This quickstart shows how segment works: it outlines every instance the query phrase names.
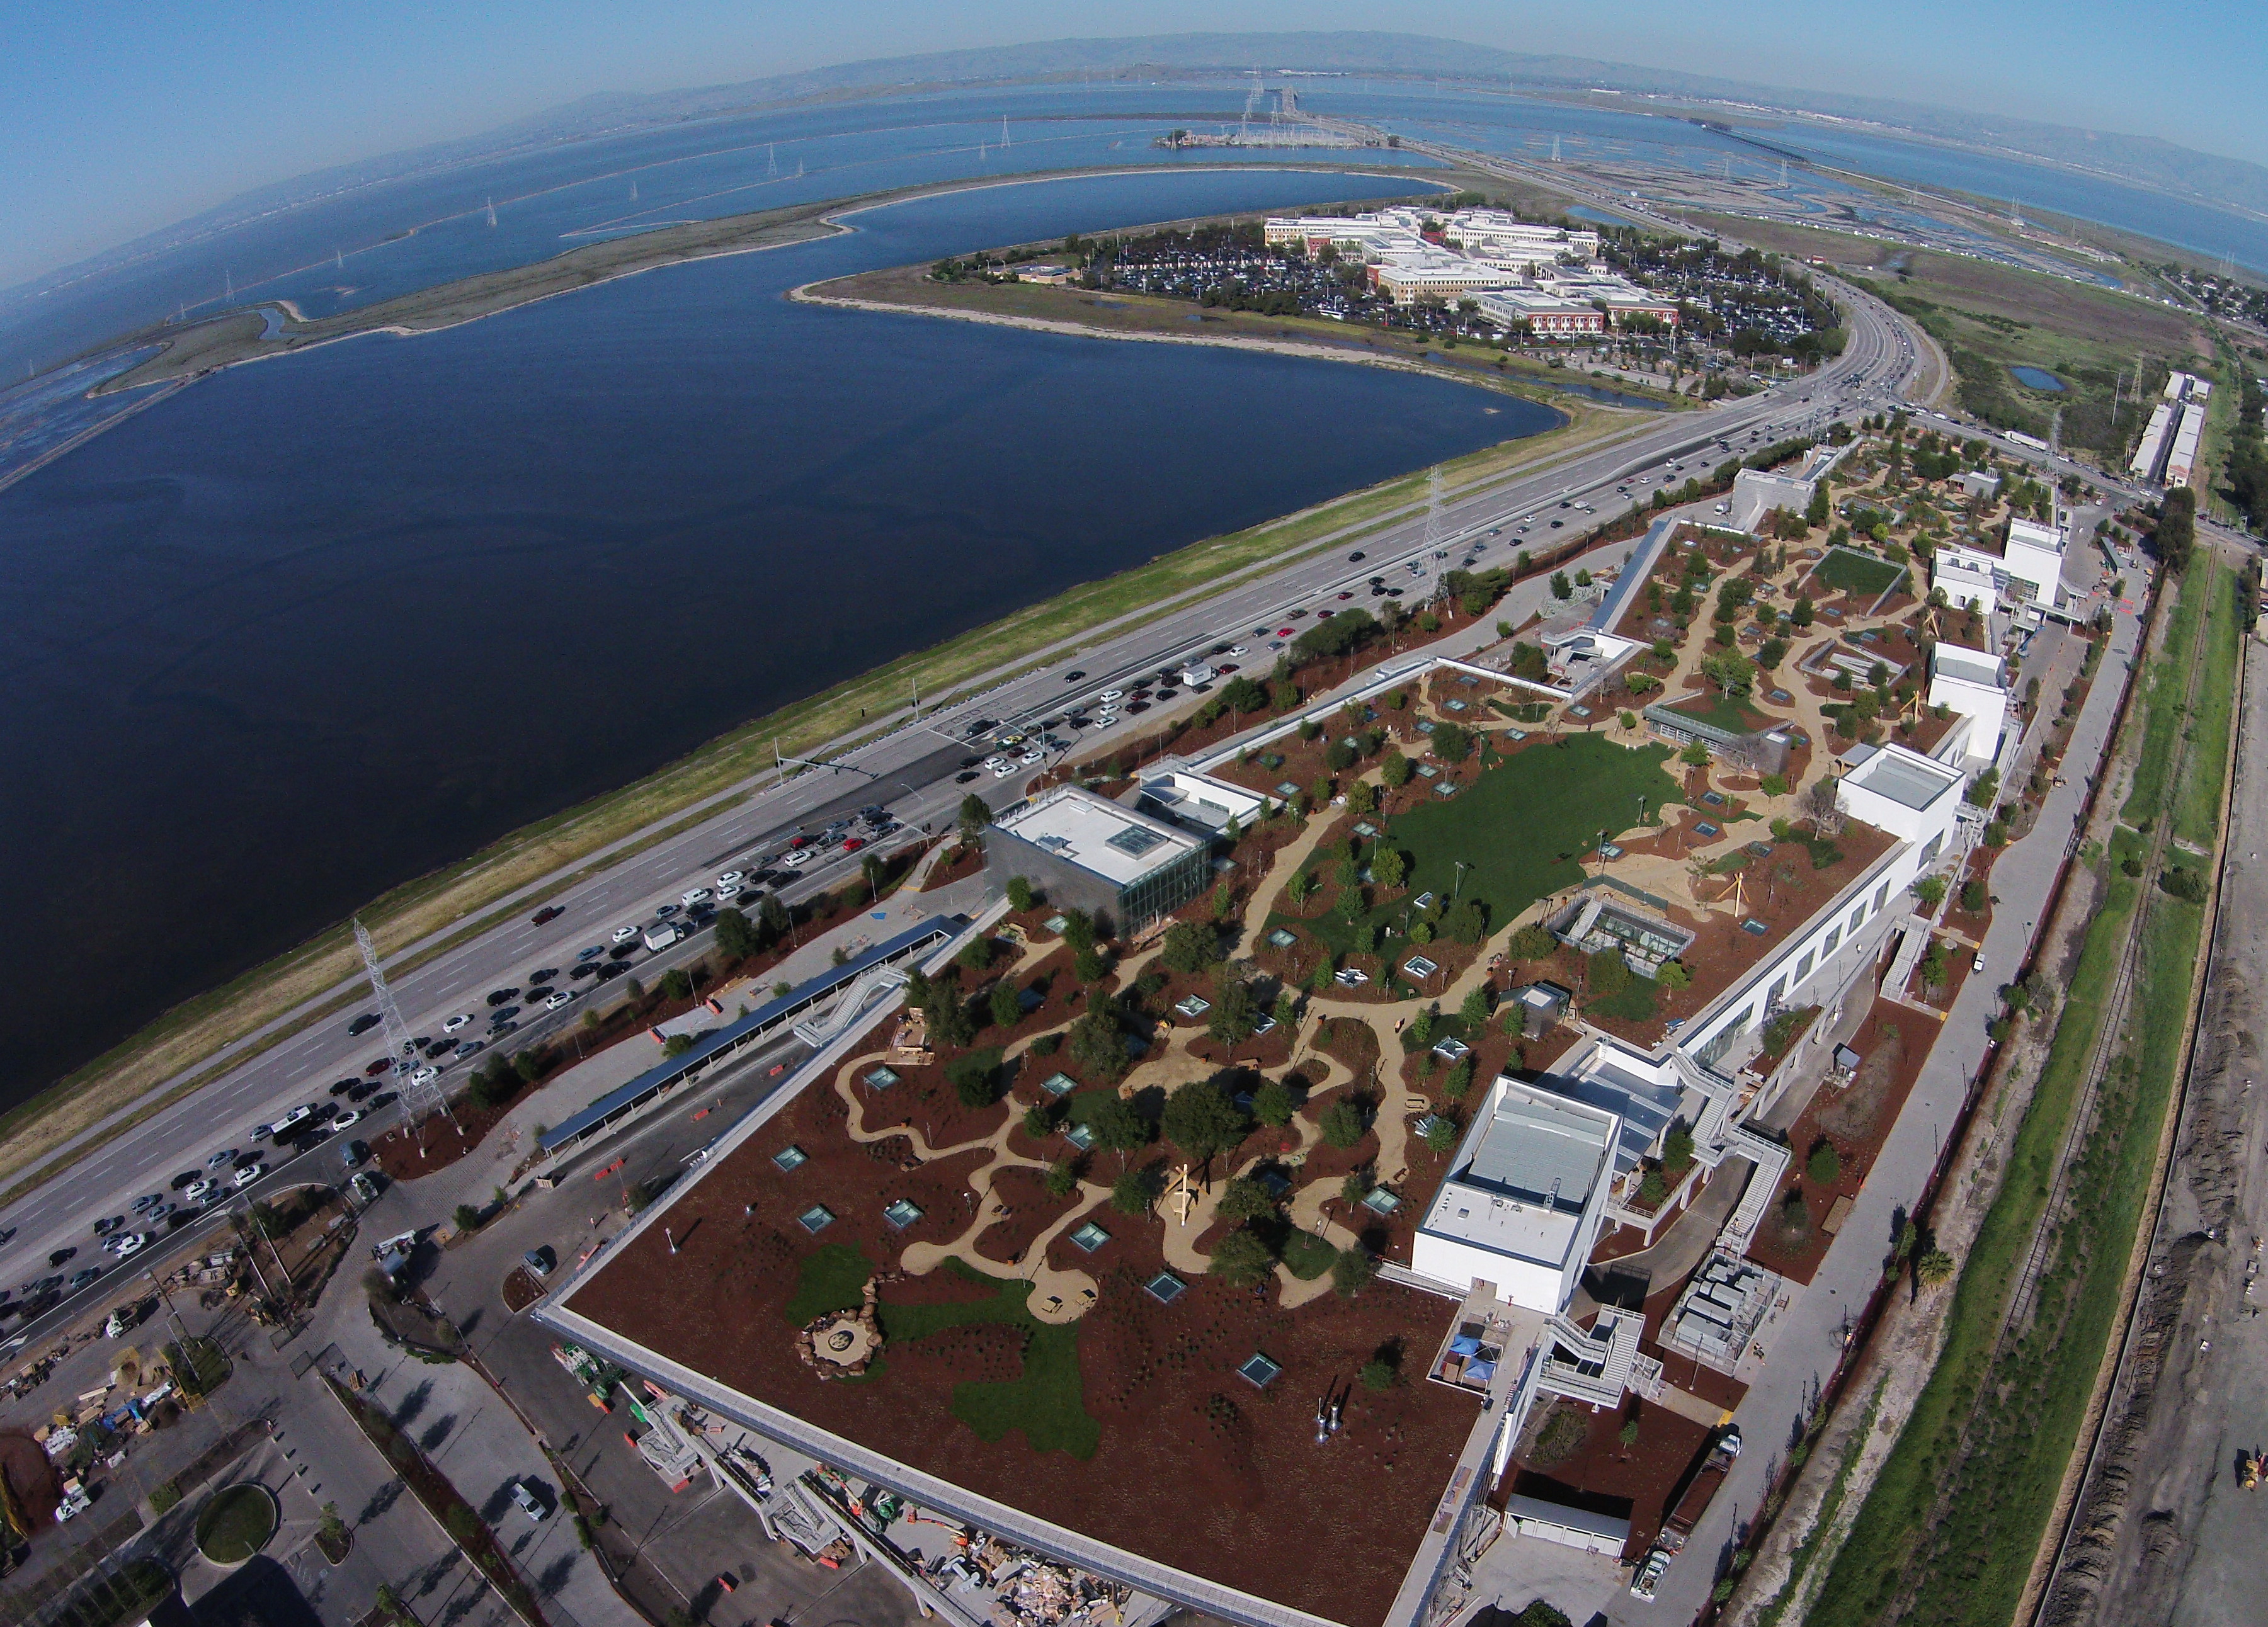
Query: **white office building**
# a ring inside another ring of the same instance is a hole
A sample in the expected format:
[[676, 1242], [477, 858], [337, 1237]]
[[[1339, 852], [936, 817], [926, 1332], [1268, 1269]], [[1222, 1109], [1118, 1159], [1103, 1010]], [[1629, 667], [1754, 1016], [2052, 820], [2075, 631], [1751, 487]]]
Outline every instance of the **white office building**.
[[1977, 772], [1996, 759], [2007, 718], [2009, 696], [2004, 686], [2004, 663], [1986, 652], [1941, 642], [1933, 651], [1928, 702], [1970, 720], [1964, 751], [1964, 765]]
[[1988, 542], [1940, 544], [1933, 561], [1932, 586], [1943, 589], [1950, 604], [1962, 607], [1974, 606], [1989, 614], [2003, 610], [2017, 612], [2036, 623], [2039, 610], [2058, 610], [2062, 600], [2062, 570], [2067, 534], [2055, 526], [2014, 518], [1997, 548]]
[[1569, 1305], [1601, 1227], [1622, 1125], [1616, 1114], [1503, 1076], [1494, 1082], [1414, 1240], [1411, 1267], [1418, 1275], [1462, 1292], [1484, 1284], [1504, 1302], [1551, 1314]]

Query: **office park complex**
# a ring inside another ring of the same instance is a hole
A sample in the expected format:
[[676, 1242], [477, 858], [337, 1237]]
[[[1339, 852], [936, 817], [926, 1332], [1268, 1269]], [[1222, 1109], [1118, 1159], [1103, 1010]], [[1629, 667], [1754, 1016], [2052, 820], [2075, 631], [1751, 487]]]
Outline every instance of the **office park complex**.
[[[1490, 1564], [1572, 1549], [1653, 1596], [1742, 1444], [1732, 1417], [1867, 1186], [1992, 918], [1992, 864], [2034, 817], [1999, 787], [2049, 772], [2097, 671], [2110, 619], [2088, 574], [1955, 600], [1926, 579], [2014, 528], [2061, 532], [1901, 474], [1904, 429], [1823, 445], [1773, 474], [1742, 472], [1717, 515], [1669, 513], [1520, 626], [1490, 617], [1500, 579], [1448, 577], [1434, 609], [1342, 610], [1285, 650], [1272, 685], [1189, 710], [1142, 751], [1074, 759], [958, 838], [984, 853], [990, 908], [922, 963], [895, 974], [798, 1077], [536, 1314], [701, 1416], [720, 1417], [932, 1517], [1006, 1536], [1125, 1589], [1245, 1622], [1418, 1623]], [[2070, 695], [2038, 728], [2010, 673], [2043, 626], [2066, 642]], [[865, 1533], [919, 1576], [917, 1523]]]

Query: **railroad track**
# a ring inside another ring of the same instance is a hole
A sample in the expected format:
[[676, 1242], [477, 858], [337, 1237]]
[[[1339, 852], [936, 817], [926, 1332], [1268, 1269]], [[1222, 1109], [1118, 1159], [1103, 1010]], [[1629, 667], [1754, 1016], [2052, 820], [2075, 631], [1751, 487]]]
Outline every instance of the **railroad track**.
[[[2171, 810], [2154, 819], [2142, 875], [2144, 888], [2118, 965], [2078, 1102], [2058, 1151], [2048, 1202], [2042, 1212], [2042, 1222], [2024, 1260], [1999, 1330], [1995, 1361], [2028, 1318], [2036, 1302], [2037, 1287], [2061, 1229], [2059, 1222], [2077, 1153], [2092, 1125], [2102, 1087], [2124, 1039], [2146, 937], [2141, 928], [2150, 902], [2147, 888], [2162, 864], [2172, 838]], [[2205, 663], [2209, 617], [2202, 617], [2191, 649], [2183, 691], [2183, 716], [2194, 701]], [[2193, 744], [2183, 729], [2172, 769], [2163, 783], [2169, 799], [2185, 777]]]

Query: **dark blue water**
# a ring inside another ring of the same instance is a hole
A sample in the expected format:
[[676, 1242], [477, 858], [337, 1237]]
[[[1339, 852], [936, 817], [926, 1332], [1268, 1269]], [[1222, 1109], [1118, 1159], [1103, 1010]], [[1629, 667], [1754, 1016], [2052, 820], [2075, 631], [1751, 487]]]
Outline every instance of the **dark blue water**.
[[2059, 379], [2053, 373], [2039, 368], [2024, 365], [2012, 365], [2008, 371], [2021, 383], [2036, 390], [2060, 393], [2066, 388]]
[[749, 718], [1079, 582], [1436, 460], [1544, 427], [1551, 414], [1490, 392], [1381, 370], [1211, 349], [1084, 340], [787, 304], [781, 291], [807, 280], [1076, 229], [1359, 195], [1365, 182], [1322, 174], [1245, 173], [1084, 179], [961, 193], [860, 215], [856, 235], [652, 272], [427, 337], [368, 337], [226, 372], [163, 401], [0, 496], [0, 917], [35, 930], [70, 975], [0, 1012], [0, 1107], [95, 1052], [174, 1001], [299, 940], [376, 894], [528, 821], [630, 780]]

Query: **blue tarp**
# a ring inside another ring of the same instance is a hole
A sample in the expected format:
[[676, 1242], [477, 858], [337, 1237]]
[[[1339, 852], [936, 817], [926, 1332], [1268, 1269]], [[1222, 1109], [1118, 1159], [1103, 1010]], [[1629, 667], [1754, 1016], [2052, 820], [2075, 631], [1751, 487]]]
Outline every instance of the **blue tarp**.
[[946, 942], [969, 924], [964, 917], [936, 917], [878, 944], [721, 1028], [700, 1035], [691, 1050], [666, 1061], [606, 1094], [542, 1136], [541, 1151], [547, 1153], [576, 1140], [617, 1113], [703, 1067], [719, 1052], [735, 1048], [750, 1034], [783, 1024], [874, 967], [902, 959], [928, 939]]

